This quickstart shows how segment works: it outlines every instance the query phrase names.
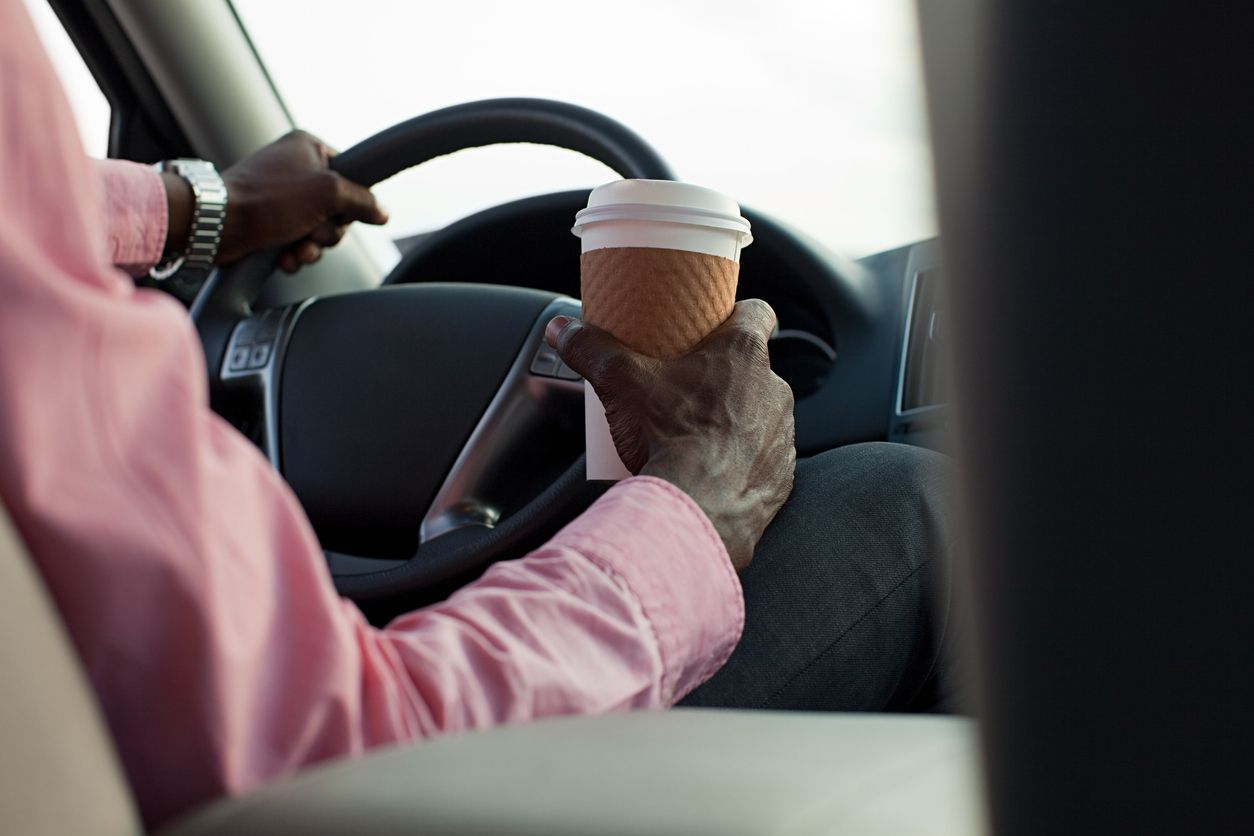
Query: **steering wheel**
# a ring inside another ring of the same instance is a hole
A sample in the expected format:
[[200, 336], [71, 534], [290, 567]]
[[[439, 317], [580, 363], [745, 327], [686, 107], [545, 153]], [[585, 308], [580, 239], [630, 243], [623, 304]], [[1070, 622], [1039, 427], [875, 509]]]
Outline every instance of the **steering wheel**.
[[[317, 298], [293, 306], [253, 310], [263, 284], [276, 268], [277, 252], [262, 252], [220, 270], [207, 281], [191, 310], [206, 353], [213, 407], [253, 439], [292, 486], [317, 528], [339, 591], [358, 600], [388, 598], [470, 578], [495, 561], [540, 544], [605, 489], [585, 481], [582, 453], [582, 381], [543, 343], [543, 327], [556, 314], [579, 315], [579, 301], [555, 292], [480, 283], [393, 284], [397, 286]], [[582, 152], [628, 178], [674, 179], [669, 167], [637, 134], [601, 114], [569, 104], [537, 99], [497, 99], [464, 104], [419, 116], [379, 133], [332, 158], [333, 169], [367, 187], [421, 162], [465, 148], [512, 141], [547, 144]]]

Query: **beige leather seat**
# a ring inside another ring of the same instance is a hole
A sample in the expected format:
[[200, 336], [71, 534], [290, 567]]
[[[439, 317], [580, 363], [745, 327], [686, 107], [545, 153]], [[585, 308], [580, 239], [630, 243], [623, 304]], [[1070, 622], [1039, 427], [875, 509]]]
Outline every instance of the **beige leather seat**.
[[0, 505], [0, 678], [0, 810], [0, 834], [114, 836], [142, 833], [136, 811], [88, 685], [44, 587], [21, 546], [7, 515]]
[[[561, 720], [446, 738], [324, 766], [246, 797], [219, 802], [162, 831], [170, 836], [249, 836], [253, 834], [523, 834], [689, 834], [806, 836], [810, 834], [977, 834], [985, 831], [971, 724], [955, 718], [855, 715], [777, 714], [762, 712], [679, 711]], [[89, 690], [48, 597], [0, 507], [0, 833], [27, 836], [118, 836], [142, 833], [133, 802]]]

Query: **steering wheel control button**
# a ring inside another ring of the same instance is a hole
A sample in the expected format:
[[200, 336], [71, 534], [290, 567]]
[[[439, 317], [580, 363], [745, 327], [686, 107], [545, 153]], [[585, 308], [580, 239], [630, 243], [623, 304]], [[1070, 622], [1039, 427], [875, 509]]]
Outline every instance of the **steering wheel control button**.
[[249, 366], [251, 351], [250, 347], [245, 345], [233, 348], [230, 354], [227, 370], [231, 372], [245, 371]]
[[253, 370], [263, 368], [268, 364], [270, 359], [273, 348], [273, 343], [267, 342], [253, 346], [249, 357], [248, 368]]
[[561, 364], [555, 350], [543, 342], [537, 351], [529, 370], [534, 374], [547, 377], [558, 377], [558, 369]]
[[556, 372], [556, 376], [561, 379], [573, 381], [581, 380], [581, 376], [567, 365], [559, 360]]

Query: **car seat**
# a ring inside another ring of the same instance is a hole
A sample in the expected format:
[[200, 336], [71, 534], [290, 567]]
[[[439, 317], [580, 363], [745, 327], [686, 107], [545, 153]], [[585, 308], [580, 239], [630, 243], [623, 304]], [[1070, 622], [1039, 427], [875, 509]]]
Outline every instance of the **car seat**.
[[[944, 717], [679, 710], [553, 720], [485, 732], [456, 735], [323, 765], [244, 797], [219, 801], [160, 831], [163, 836], [211, 836], [285, 833], [362, 835], [405, 832], [475, 836], [490, 834], [763, 834], [975, 834], [984, 831], [982, 797], [976, 767], [974, 728], [968, 720]], [[55, 609], [4, 511], [0, 506], [0, 735], [0, 833], [27, 836], [119, 836], [144, 832], [105, 725]]]

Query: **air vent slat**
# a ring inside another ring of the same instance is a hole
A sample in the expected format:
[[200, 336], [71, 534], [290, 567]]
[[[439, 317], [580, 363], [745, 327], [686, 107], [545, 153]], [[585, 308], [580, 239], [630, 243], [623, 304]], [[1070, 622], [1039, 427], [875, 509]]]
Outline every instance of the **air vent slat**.
[[909, 330], [906, 341], [900, 408], [902, 413], [945, 403], [947, 396], [940, 355], [942, 349], [944, 318], [940, 274], [933, 270], [919, 273], [916, 278], [912, 303]]

